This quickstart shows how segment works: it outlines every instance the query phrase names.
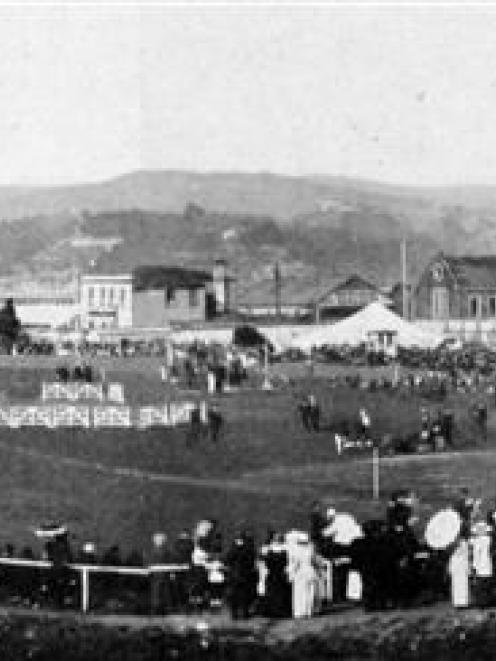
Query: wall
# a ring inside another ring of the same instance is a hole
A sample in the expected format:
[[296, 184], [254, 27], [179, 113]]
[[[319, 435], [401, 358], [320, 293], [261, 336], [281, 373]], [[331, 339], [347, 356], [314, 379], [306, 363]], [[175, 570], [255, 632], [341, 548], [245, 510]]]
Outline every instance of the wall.
[[17, 316], [23, 326], [27, 328], [57, 328], [63, 326], [77, 326], [79, 319], [79, 313], [80, 309], [78, 303], [51, 304], [44, 302], [38, 304], [20, 305], [15, 304], [15, 308]]
[[159, 328], [168, 326], [172, 322], [204, 321], [206, 317], [206, 298], [205, 289], [201, 288], [196, 289], [196, 305], [191, 305], [189, 289], [176, 289], [172, 300], [167, 301], [166, 292], [162, 289], [139, 292], [133, 292], [133, 308], [132, 315], [134, 328]]

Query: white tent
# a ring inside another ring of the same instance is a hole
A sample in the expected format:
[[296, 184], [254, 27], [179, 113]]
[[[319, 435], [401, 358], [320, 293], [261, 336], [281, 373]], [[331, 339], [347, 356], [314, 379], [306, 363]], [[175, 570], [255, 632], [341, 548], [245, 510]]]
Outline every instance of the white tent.
[[442, 339], [416, 327], [413, 323], [406, 321], [388, 309], [378, 302], [373, 302], [353, 315], [334, 324], [322, 325], [311, 327], [300, 333], [292, 342], [292, 346], [304, 350], [308, 350], [313, 346], [319, 347], [325, 345], [338, 346], [347, 345], [356, 346], [363, 342], [368, 342], [372, 333], [387, 332], [394, 334], [394, 341], [398, 346], [407, 347], [434, 348], [440, 343]]

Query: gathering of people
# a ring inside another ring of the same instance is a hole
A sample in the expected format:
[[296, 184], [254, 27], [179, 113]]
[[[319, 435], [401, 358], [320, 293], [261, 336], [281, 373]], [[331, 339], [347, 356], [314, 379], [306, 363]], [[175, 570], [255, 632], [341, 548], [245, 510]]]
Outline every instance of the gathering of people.
[[[141, 586], [150, 595], [149, 608], [156, 615], [178, 612], [222, 611], [227, 608], [235, 620], [254, 617], [302, 619], [339, 609], [361, 606], [368, 610], [406, 608], [446, 601], [456, 608], [496, 606], [496, 507], [483, 509], [481, 501], [470, 496], [468, 489], [462, 489], [459, 498], [431, 515], [420, 530], [419, 501], [414, 492], [403, 490], [394, 492], [387, 503], [384, 518], [359, 522], [351, 513], [338, 511], [330, 501], [315, 501], [310, 508], [307, 530], [291, 529], [283, 533], [270, 529], [263, 543], [257, 544], [254, 533], [245, 527], [226, 544], [218, 521], [205, 519], [198, 522], [191, 531], [184, 529], [172, 540], [163, 532], [154, 532], [149, 548], [143, 551], [136, 550], [124, 556], [116, 544], [100, 553], [94, 543], [87, 541], [74, 548], [67, 527], [62, 525], [41, 526], [35, 533], [44, 548], [38, 556], [28, 547], [18, 554], [10, 543], [0, 552], [0, 572], [3, 592], [8, 588], [32, 591], [32, 603], [39, 603], [43, 591], [57, 607], [77, 606], [77, 566], [100, 565], [115, 571], [121, 567], [149, 568], [149, 587]], [[49, 573], [35, 583], [32, 573], [23, 585], [19, 574], [9, 580], [9, 568], [15, 565], [16, 558], [25, 562], [24, 572], [32, 559], [46, 560], [51, 566]], [[101, 603], [113, 580], [108, 575], [99, 585]], [[9, 558], [9, 565], [2, 564], [2, 558]], [[128, 583], [127, 592], [137, 589]]]

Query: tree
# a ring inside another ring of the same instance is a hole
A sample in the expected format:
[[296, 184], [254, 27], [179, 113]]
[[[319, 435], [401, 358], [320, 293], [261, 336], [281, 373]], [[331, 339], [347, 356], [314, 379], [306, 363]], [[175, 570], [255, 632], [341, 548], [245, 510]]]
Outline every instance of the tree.
[[17, 340], [19, 336], [21, 328], [21, 325], [16, 315], [13, 298], [10, 298], [5, 301], [4, 307], [0, 310], [0, 342], [10, 353], [13, 345]]
[[198, 204], [193, 202], [188, 202], [184, 210], [183, 215], [186, 220], [192, 221], [203, 218], [206, 213], [204, 208]]

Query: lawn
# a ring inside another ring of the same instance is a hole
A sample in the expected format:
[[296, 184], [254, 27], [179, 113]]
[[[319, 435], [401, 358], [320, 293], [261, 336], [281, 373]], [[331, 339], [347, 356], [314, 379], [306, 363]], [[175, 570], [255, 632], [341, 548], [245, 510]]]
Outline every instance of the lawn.
[[[333, 497], [339, 506], [362, 517], [381, 515], [385, 500], [392, 489], [409, 485], [421, 496], [424, 519], [437, 505], [449, 502], [465, 484], [487, 500], [496, 497], [492, 479], [496, 468], [494, 413], [491, 408], [489, 443], [483, 443], [468, 410], [474, 397], [457, 393], [441, 404], [454, 409], [457, 429], [456, 444], [465, 454], [416, 456], [382, 460], [381, 472], [382, 502], [372, 502], [370, 453], [336, 457], [330, 427], [345, 416], [355, 420], [360, 406], [366, 406], [371, 414], [375, 434], [418, 431], [420, 405], [438, 408], [440, 403], [421, 400], [417, 395], [362, 391], [346, 387], [331, 389], [325, 375], [318, 375], [310, 384], [304, 374], [294, 375], [295, 385], [276, 392], [250, 392], [226, 394], [216, 398], [225, 418], [225, 429], [217, 446], [205, 438], [191, 445], [186, 429], [120, 430], [0, 430], [0, 456], [2, 479], [0, 492], [1, 544], [11, 540], [18, 545], [33, 543], [32, 529], [46, 519], [66, 520], [78, 541], [93, 540], [101, 547], [118, 542], [126, 551], [133, 547], [147, 549], [151, 533], [159, 528], [174, 534], [205, 516], [218, 519], [228, 538], [239, 525], [251, 525], [260, 538], [268, 526], [279, 528], [306, 526], [309, 507], [314, 498]], [[130, 404], [137, 405], [180, 395], [160, 384], [158, 369], [151, 364], [114, 364], [107, 366], [107, 378], [123, 381]], [[10, 364], [0, 367], [0, 387], [11, 401], [21, 390], [34, 402], [41, 378], [53, 376], [53, 366], [27, 364], [15, 371]], [[323, 430], [316, 434], [304, 431], [295, 414], [296, 395], [311, 388], [317, 394], [323, 410]]]

